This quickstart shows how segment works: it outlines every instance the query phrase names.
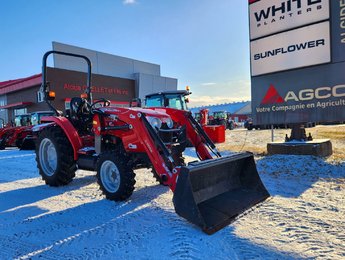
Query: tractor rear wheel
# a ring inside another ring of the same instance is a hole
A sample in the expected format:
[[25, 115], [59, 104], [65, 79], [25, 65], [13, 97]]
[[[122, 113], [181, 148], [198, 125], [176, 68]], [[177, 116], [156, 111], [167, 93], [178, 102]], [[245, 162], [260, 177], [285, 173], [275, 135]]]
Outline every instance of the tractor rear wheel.
[[37, 143], [36, 148], [36, 159], [39, 172], [46, 184], [52, 186], [61, 186], [70, 183], [75, 176], [76, 166], [73, 155], [73, 150], [71, 145], [69, 141], [64, 133], [61, 128], [57, 127], [50, 127], [45, 129], [39, 134]]
[[133, 192], [135, 183], [135, 174], [132, 168], [128, 165], [129, 159], [124, 155], [119, 152], [115, 151], [106, 151], [100, 155], [97, 164], [97, 181], [100, 186], [100, 188], [107, 199], [117, 201], [121, 201], [125, 200], [131, 196]]

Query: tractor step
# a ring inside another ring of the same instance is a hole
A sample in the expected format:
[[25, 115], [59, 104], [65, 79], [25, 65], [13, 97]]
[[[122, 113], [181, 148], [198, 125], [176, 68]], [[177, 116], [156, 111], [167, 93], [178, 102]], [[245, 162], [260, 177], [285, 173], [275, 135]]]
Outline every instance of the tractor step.
[[93, 147], [85, 147], [81, 148], [78, 152], [78, 154], [87, 155], [91, 155], [95, 154], [95, 148]]
[[80, 169], [86, 170], [90, 170], [92, 171], [96, 170], [96, 165], [98, 158], [98, 156], [95, 151], [94, 147], [84, 147], [78, 151], [78, 158], [77, 162], [79, 170]]

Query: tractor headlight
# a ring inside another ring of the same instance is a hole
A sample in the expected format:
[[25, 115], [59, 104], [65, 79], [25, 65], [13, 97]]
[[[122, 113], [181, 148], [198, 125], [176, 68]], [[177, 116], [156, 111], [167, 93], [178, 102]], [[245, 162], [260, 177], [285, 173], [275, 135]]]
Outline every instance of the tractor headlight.
[[171, 118], [167, 118], [163, 121], [166, 123], [167, 127], [171, 129], [171, 127], [172, 129], [174, 124]]
[[162, 125], [162, 121], [158, 118], [156, 117], [152, 117], [148, 116], [147, 119], [149, 123], [150, 123], [152, 127], [156, 129], [160, 129]]

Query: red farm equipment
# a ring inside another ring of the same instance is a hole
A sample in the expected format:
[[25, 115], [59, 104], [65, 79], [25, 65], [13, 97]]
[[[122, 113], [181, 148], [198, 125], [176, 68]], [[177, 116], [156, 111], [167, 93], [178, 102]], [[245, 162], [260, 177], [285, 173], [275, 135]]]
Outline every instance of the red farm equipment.
[[15, 118], [15, 126], [2, 128], [0, 131], [0, 150], [4, 149], [7, 147], [17, 147], [22, 150], [31, 150], [35, 149], [35, 136], [33, 136], [33, 127], [40, 123], [40, 117], [50, 115], [54, 114], [50, 111], [41, 111], [37, 112], [34, 112], [30, 114], [17, 115]]
[[[156, 108], [161, 107], [178, 109], [179, 110], [189, 111], [187, 104], [189, 101], [188, 96], [192, 93], [188, 90], [184, 90], [168, 91], [153, 93], [145, 96], [145, 107]], [[221, 143], [225, 142], [225, 132], [226, 128], [223, 124], [221, 125], [209, 125], [208, 109], [201, 109], [195, 119], [201, 126], [203, 131], [208, 137], [213, 143]], [[193, 135], [187, 138], [187, 139], [194, 138]], [[188, 146], [190, 146], [191, 142], [188, 142]]]
[[[75, 176], [76, 169], [97, 171], [97, 181], [106, 198], [115, 201], [123, 201], [130, 197], [134, 190], [135, 180], [134, 169], [145, 168], [153, 168], [160, 180], [174, 192], [173, 200], [175, 210], [178, 214], [201, 228], [204, 232], [211, 234], [232, 222], [241, 213], [270, 196], [262, 183], [257, 172], [252, 153], [244, 153], [221, 157], [216, 148], [192, 116], [190, 111], [173, 108], [147, 108], [133, 107], [125, 108], [111, 107], [109, 100], [101, 99], [92, 104], [91, 87], [91, 62], [86, 56], [56, 51], [49, 51], [43, 56], [42, 77], [42, 85], [41, 89], [50, 108], [55, 112], [55, 116], [42, 117], [43, 124], [37, 127], [36, 159], [39, 172], [46, 184], [53, 186], [65, 185], [71, 182]], [[51, 96], [51, 90], [46, 81], [46, 65], [47, 57], [52, 53], [84, 59], [88, 65], [87, 87], [82, 97], [71, 98], [70, 114], [67, 118], [54, 108]], [[182, 157], [187, 137], [195, 147], [200, 160], [186, 165]]]
[[29, 114], [24, 114], [22, 115], [17, 115], [15, 118], [15, 126], [3, 128], [1, 132], [0, 133], [0, 150], [4, 149], [7, 147], [21, 147], [23, 143], [23, 141], [30, 132], [31, 127], [31, 123], [30, 121], [31, 115]]

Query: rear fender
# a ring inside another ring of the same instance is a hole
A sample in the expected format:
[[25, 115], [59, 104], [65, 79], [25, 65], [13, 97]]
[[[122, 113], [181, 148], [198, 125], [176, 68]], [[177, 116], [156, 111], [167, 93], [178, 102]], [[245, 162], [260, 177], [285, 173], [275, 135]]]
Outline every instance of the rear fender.
[[[78, 153], [77, 153], [82, 146], [82, 142], [77, 131], [68, 119], [64, 117], [48, 116], [44, 116], [46, 117], [42, 117], [41, 121], [43, 124], [46, 123], [51, 123], [46, 125], [46, 128], [55, 124], [59, 126], [63, 131], [67, 137], [72, 146], [74, 153], [74, 160], [78, 160]], [[44, 129], [45, 127], [41, 128]]]

